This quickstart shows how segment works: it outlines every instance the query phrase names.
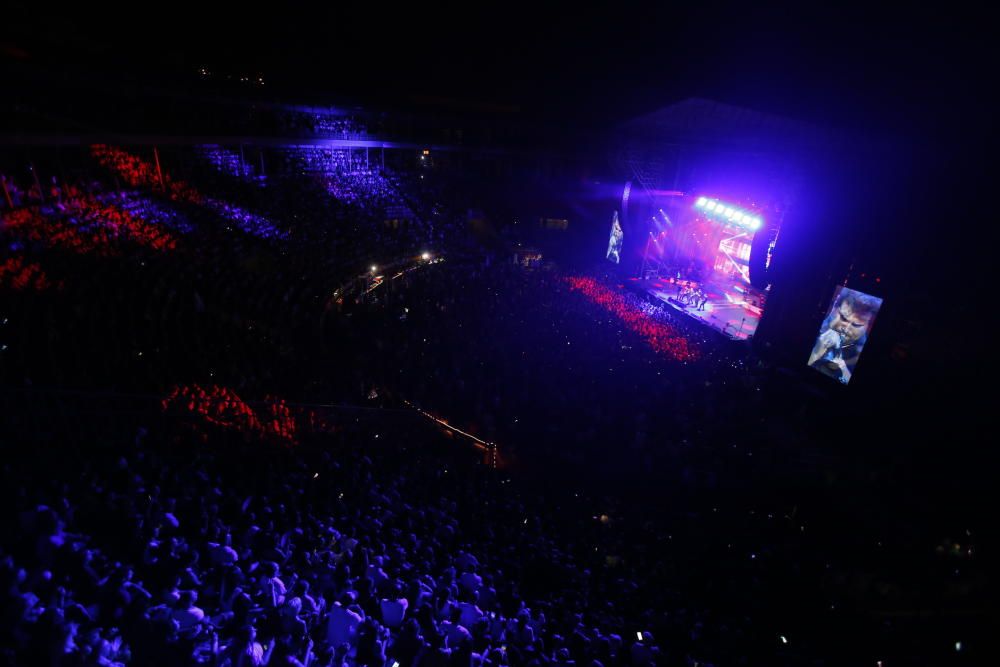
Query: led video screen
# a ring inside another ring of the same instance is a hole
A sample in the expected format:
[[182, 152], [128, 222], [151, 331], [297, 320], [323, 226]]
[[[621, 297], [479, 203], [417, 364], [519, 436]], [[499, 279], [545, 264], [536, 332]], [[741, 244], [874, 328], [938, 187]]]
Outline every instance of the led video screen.
[[829, 311], [822, 323], [808, 360], [809, 366], [845, 385], [849, 383], [882, 303], [880, 298], [841, 286], [835, 290]]
[[617, 264], [620, 262], [620, 256], [623, 240], [623, 230], [619, 221], [617, 210], [613, 215], [612, 227], [609, 240], [608, 250], [606, 255], [607, 259]]

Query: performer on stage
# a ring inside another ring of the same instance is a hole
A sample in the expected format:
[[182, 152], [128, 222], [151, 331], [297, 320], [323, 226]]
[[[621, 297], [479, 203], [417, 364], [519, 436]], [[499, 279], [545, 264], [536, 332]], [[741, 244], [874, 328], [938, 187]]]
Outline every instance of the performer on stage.
[[845, 384], [849, 382], [858, 358], [867, 339], [868, 332], [881, 305], [881, 299], [842, 287], [830, 313], [824, 321], [809, 358], [809, 365], [823, 373]]
[[618, 212], [615, 211], [613, 217], [612, 231], [610, 236], [608, 249], [606, 255], [607, 259], [617, 264], [620, 262], [620, 255], [623, 239], [623, 230], [618, 217]]

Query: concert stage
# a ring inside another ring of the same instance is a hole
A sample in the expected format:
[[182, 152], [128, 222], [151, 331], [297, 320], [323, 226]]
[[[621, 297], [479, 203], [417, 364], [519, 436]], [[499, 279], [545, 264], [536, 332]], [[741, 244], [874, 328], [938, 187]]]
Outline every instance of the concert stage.
[[[646, 294], [682, 313], [711, 327], [733, 340], [748, 340], [755, 332], [763, 310], [764, 294], [746, 285], [737, 279], [729, 280], [722, 279], [711, 280], [697, 284], [673, 279], [655, 278], [648, 279], [632, 278], [626, 282], [629, 288]], [[708, 298], [702, 311], [697, 305], [686, 305], [676, 298], [685, 285], [693, 285], [700, 288]]]

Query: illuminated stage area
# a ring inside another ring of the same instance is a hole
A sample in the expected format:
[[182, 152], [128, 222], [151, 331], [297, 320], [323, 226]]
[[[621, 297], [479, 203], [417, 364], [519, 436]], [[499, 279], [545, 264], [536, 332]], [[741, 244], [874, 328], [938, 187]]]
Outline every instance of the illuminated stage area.
[[[631, 228], [637, 234], [631, 242], [635, 259], [626, 282], [630, 289], [644, 294], [714, 329], [732, 340], [748, 340], [754, 336], [766, 305], [769, 286], [766, 275], [778, 233], [780, 210], [749, 197], [734, 197], [727, 201], [707, 196], [694, 196], [678, 191], [652, 191], [639, 208], [643, 212], [633, 216]], [[613, 221], [608, 257], [612, 262], [618, 259], [623, 234], [616, 215]]]
[[753, 336], [763, 312], [764, 294], [739, 282], [730, 280], [710, 280], [699, 284], [674, 278], [653, 278], [646, 280], [632, 277], [626, 284], [632, 289], [646, 294], [684, 314], [709, 326], [734, 340], [747, 340]]

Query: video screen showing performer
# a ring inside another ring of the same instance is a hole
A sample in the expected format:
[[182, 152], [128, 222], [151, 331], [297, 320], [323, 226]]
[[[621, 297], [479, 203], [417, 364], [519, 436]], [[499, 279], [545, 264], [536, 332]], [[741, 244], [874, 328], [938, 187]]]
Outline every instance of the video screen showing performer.
[[844, 384], [849, 383], [876, 316], [882, 304], [882, 299], [846, 287], [840, 286], [835, 290], [830, 311], [823, 322], [808, 361], [809, 366]]
[[620, 262], [620, 255], [623, 239], [623, 230], [618, 218], [618, 213], [616, 210], [614, 213], [608, 249], [606, 255], [607, 259], [617, 264]]

